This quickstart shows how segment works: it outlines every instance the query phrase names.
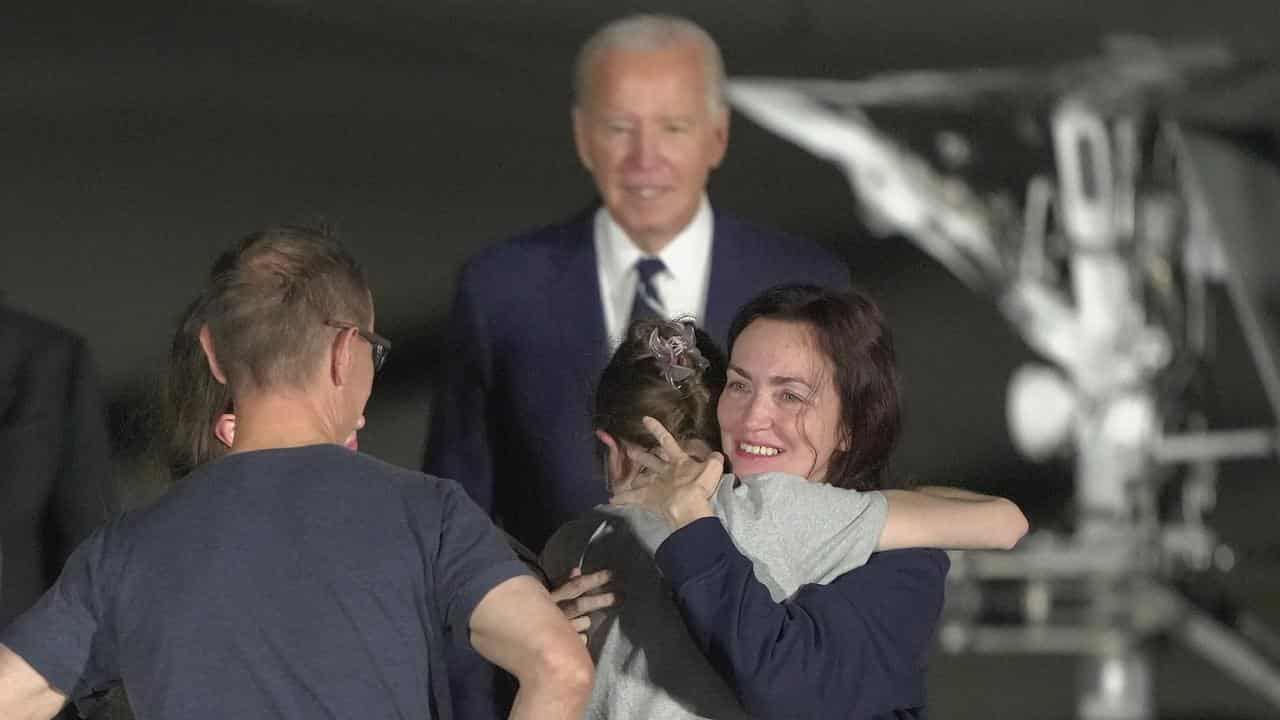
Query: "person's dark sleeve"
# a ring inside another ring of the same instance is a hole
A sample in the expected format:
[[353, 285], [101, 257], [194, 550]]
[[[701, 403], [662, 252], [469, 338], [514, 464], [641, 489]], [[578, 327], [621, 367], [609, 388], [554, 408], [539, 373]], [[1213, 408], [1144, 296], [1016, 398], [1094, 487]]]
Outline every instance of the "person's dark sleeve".
[[89, 351], [83, 341], [76, 337], [70, 348], [70, 362], [64, 402], [67, 409], [63, 421], [61, 462], [52, 494], [50, 519], [57, 542], [54, 552], [58, 560], [68, 557], [73, 549], [119, 510], [118, 494], [111, 476], [111, 459], [105, 412]]
[[515, 555], [499, 531], [473, 501], [451, 480], [439, 480], [442, 523], [439, 548], [434, 567], [435, 590], [442, 600], [439, 604], [442, 618], [456, 638], [467, 640], [462, 645], [469, 647], [470, 618], [476, 607], [488, 592], [501, 583], [514, 577], [531, 574], [528, 569]]
[[874, 554], [865, 566], [854, 569], [825, 586], [807, 585], [787, 601], [776, 603], [756, 578], [750, 561], [737, 550], [720, 520], [706, 517], [678, 530], [659, 547], [655, 560], [672, 586], [682, 617], [705, 656], [734, 689], [747, 712], [758, 717], [866, 718], [899, 709], [923, 708], [925, 666], [942, 608], [948, 560], [942, 551], [904, 550]]
[[487, 515], [494, 512], [494, 473], [489, 421], [490, 391], [492, 383], [491, 352], [487, 324], [476, 295], [477, 282], [468, 267], [460, 275], [446, 334], [443, 353], [431, 402], [431, 416], [423, 470], [428, 474], [456, 480]]
[[72, 700], [115, 683], [118, 679], [118, 664], [114, 633], [110, 630], [102, 591], [116, 585], [104, 557], [104, 533], [100, 531], [93, 534], [71, 554], [60, 577], [35, 605], [0, 632], [0, 642], [24, 659], [52, 686]]

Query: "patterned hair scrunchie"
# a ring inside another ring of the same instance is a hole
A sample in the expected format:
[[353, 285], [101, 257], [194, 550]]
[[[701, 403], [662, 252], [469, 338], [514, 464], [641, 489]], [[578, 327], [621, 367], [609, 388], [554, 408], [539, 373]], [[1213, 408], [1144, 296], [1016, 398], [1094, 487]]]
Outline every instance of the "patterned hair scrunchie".
[[[677, 387], [700, 371], [706, 370], [710, 364], [697, 348], [693, 324], [684, 322], [678, 322], [654, 329], [649, 336], [647, 357], [654, 357], [662, 375], [673, 387]], [[680, 328], [679, 333], [664, 337], [661, 331], [674, 325]]]

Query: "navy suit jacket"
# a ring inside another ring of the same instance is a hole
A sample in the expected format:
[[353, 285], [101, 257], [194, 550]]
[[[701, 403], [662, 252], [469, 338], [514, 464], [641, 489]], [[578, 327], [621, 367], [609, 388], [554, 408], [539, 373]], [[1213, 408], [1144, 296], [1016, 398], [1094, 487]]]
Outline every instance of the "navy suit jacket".
[[[606, 499], [605, 481], [595, 455], [590, 416], [592, 392], [609, 357], [592, 231], [594, 207], [565, 223], [526, 234], [482, 251], [465, 266], [458, 281], [447, 337], [444, 365], [435, 391], [425, 466], [426, 472], [456, 480], [517, 539], [537, 551], [560, 525]], [[790, 281], [845, 288], [849, 286], [848, 266], [814, 242], [762, 229], [716, 211], [704, 328], [723, 348], [731, 319], [741, 306], [767, 288]]]
[[106, 417], [85, 341], [60, 327], [0, 305], [0, 541], [4, 554], [3, 578], [0, 587], [0, 628], [31, 606], [55, 580], [71, 551], [110, 515], [116, 504], [112, 482]]

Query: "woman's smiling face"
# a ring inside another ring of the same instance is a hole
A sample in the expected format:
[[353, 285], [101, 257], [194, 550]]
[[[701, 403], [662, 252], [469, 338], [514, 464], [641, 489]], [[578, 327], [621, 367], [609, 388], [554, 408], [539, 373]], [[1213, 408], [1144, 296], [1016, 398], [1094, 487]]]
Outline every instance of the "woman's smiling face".
[[761, 318], [750, 323], [737, 337], [732, 348], [726, 386], [719, 400], [717, 415], [721, 430], [722, 447], [737, 475], [743, 476], [769, 472], [784, 472], [824, 483], [833, 452], [843, 449], [839, 431], [840, 401], [833, 384], [833, 363], [818, 348], [807, 325], [798, 322]]

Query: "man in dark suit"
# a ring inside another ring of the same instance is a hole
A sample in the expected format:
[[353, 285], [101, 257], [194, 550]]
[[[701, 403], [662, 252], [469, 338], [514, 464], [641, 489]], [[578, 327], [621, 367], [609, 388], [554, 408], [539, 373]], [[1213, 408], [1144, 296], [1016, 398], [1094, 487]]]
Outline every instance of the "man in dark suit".
[[724, 95], [724, 72], [719, 50], [706, 32], [685, 19], [661, 16], [633, 16], [610, 23], [590, 38], [580, 52], [575, 71], [574, 137], [581, 162], [593, 178], [603, 203], [561, 224], [539, 229], [485, 250], [468, 263], [459, 277], [449, 330], [445, 364], [436, 390], [425, 467], [430, 472], [456, 480], [514, 536], [536, 551], [562, 523], [606, 499], [604, 475], [594, 459], [589, 409], [593, 386], [629, 322], [640, 315], [691, 316], [722, 345], [734, 311], [764, 289], [787, 281], [848, 286], [848, 267], [814, 243], [754, 227], [709, 205], [704, 191], [709, 174], [725, 156], [730, 118]]
[[0, 541], [4, 554], [3, 583], [0, 587], [0, 628], [31, 606], [55, 580], [72, 549], [107, 518], [114, 505], [108, 436], [99, 391], [84, 341], [66, 330], [0, 305]]

